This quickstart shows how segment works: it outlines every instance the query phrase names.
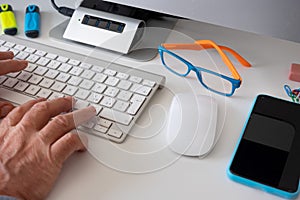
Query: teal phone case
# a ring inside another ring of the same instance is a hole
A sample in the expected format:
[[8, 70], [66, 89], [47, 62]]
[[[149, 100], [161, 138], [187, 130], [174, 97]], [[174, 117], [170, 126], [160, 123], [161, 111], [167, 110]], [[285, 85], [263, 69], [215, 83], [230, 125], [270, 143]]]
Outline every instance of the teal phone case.
[[254, 188], [259, 189], [278, 196], [288, 199], [295, 199], [299, 195], [300, 189], [300, 184], [298, 184], [298, 188], [296, 192], [289, 192], [275, 188], [249, 179], [233, 174], [230, 170], [231, 165], [237, 152], [239, 146], [243, 137], [244, 133], [248, 123], [253, 110], [255, 104], [257, 100], [257, 98], [261, 95], [257, 96], [248, 115], [248, 118], [245, 124], [244, 125], [243, 129], [237, 144], [231, 158], [230, 163], [227, 168], [226, 172], [229, 178], [234, 181], [248, 186]]

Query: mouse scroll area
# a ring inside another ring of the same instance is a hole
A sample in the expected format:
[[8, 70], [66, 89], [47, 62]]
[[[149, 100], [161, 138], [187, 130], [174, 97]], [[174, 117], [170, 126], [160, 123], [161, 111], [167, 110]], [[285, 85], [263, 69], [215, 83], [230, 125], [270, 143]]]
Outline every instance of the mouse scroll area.
[[186, 93], [187, 94], [178, 94], [173, 98], [170, 109], [167, 127], [167, 142], [171, 150], [181, 155], [192, 156], [204, 156], [208, 154], [213, 146], [216, 133], [217, 117], [217, 102], [212, 96], [197, 95]]

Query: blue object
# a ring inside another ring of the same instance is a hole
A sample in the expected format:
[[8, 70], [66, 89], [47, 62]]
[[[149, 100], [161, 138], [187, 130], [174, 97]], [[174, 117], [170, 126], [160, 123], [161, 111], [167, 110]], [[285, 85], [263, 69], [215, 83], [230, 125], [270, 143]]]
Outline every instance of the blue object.
[[40, 16], [39, 7], [35, 5], [29, 5], [26, 9], [25, 20], [25, 24], [24, 28], [25, 34], [27, 37], [35, 38], [39, 36], [40, 28]]
[[[207, 89], [218, 94], [226, 96], [232, 96], [235, 90], [240, 87], [241, 83], [241, 81], [236, 79], [231, 78], [213, 71], [201, 67], [197, 67], [193, 65], [189, 62], [176, 54], [168, 50], [162, 46], [161, 45], [158, 47], [158, 51], [160, 55], [163, 65], [170, 71], [174, 73], [179, 76], [185, 77], [191, 72], [189, 71], [194, 71], [196, 74], [200, 83]], [[202, 77], [202, 73], [210, 74], [210, 76], [220, 79], [222, 80], [220, 81], [228, 82], [229, 85], [230, 83], [230, 91], [222, 91], [222, 87], [217, 89], [209, 86]], [[184, 73], [181, 73], [176, 71], [171, 67], [166, 64], [164, 56], [164, 53], [173, 57], [179, 61], [185, 66], [184, 68], [186, 69]]]
[[245, 178], [232, 173], [230, 170], [230, 167], [233, 161], [238, 149], [239, 145], [240, 144], [242, 139], [249, 120], [253, 111], [254, 107], [259, 96], [258, 95], [252, 105], [252, 108], [248, 114], [248, 118], [243, 128], [242, 133], [239, 138], [238, 142], [232, 155], [231, 159], [227, 168], [226, 172], [229, 178], [234, 181], [248, 186], [254, 188], [259, 189], [278, 196], [288, 199], [294, 199], [299, 195], [300, 191], [300, 185], [299, 183], [297, 191], [292, 193], [281, 190], [264, 184]]

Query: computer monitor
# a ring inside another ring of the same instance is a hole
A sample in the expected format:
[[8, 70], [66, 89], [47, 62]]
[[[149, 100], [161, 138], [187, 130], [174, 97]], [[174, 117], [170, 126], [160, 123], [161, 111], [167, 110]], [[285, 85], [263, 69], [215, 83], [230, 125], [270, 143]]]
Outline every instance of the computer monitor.
[[130, 6], [172, 15], [214, 24], [241, 30], [266, 35], [297, 42], [300, 42], [300, 0], [216, 0], [105, 0], [107, 1]]

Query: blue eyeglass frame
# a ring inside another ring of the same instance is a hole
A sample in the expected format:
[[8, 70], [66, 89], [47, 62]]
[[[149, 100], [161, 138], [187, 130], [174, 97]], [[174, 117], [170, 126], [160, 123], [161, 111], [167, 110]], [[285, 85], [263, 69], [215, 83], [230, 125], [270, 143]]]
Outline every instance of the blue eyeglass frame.
[[[158, 51], [162, 62], [165, 67], [170, 71], [181, 77], [185, 77], [191, 72], [189, 71], [193, 71], [195, 72], [200, 83], [207, 89], [218, 94], [225, 96], [232, 96], [237, 88], [239, 88], [241, 84], [241, 81], [237, 79], [232, 78], [218, 73], [201, 67], [197, 67], [192, 64], [178, 55], [171, 51], [170, 51], [162, 46], [161, 45], [158, 47]], [[224, 79], [228, 81], [232, 84], [232, 88], [231, 93], [224, 93], [213, 89], [208, 87], [202, 80], [202, 78], [201, 71], [212, 74], [219, 77]], [[164, 60], [164, 56], [163, 54], [164, 52], [169, 54], [173, 56], [181, 61], [186, 64], [188, 68], [186, 73], [185, 74], [181, 74], [175, 71], [171, 68], [167, 66]]]

